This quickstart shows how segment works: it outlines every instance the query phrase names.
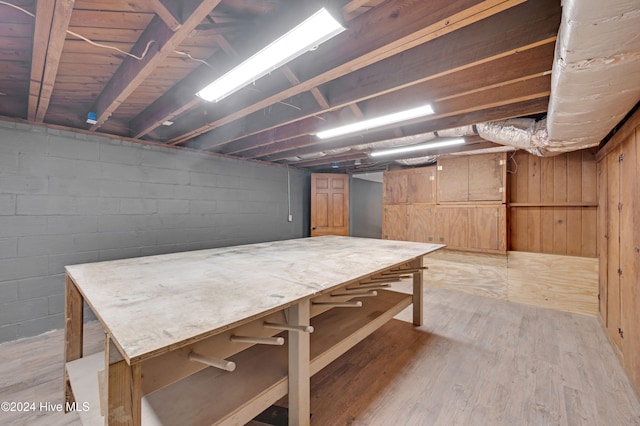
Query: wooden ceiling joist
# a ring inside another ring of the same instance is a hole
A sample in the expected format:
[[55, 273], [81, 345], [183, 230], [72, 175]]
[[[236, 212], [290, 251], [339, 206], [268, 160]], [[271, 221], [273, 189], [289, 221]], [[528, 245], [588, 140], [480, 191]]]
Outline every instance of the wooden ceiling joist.
[[[203, 116], [201, 125], [193, 129], [173, 137], [171, 141], [185, 140], [263, 109], [277, 102], [284, 101], [291, 97], [383, 59], [404, 51], [450, 32], [454, 31], [523, 2], [523, 0], [466, 0], [453, 3], [447, 0], [424, 2], [410, 1], [412, 7], [407, 7], [407, 0], [390, 0], [368, 13], [355, 18], [349, 25], [349, 30], [337, 36], [325, 43], [315, 52], [316, 60], [297, 71], [302, 83], [285, 90], [279, 90], [257, 96], [232, 97], [221, 101], [219, 107], [220, 111], [234, 111], [230, 114], [221, 114], [212, 120]], [[373, 25], [384, 28], [384, 32], [376, 32], [366, 31]]]
[[74, 0], [38, 0], [36, 10], [33, 51], [31, 65], [28, 110], [28, 119], [37, 122], [43, 121], [47, 111], [53, 90], [62, 51], [74, 4]]
[[[327, 85], [327, 96], [332, 109], [348, 105], [416, 84], [518, 53], [554, 42], [560, 17], [560, 7], [541, 7], [538, 3], [529, 2], [409, 50], [400, 55], [391, 57], [335, 80]], [[205, 150], [285, 124], [280, 116], [253, 114], [250, 120], [240, 120], [217, 128], [198, 138], [195, 146]], [[300, 120], [316, 115], [323, 110], [314, 105], [302, 105], [301, 110], [291, 112], [289, 122]], [[500, 26], [510, 37], [505, 37], [495, 32], [496, 26]], [[532, 29], [526, 24], [533, 21], [541, 22]], [[424, 94], [425, 102], [431, 101], [428, 92]], [[546, 6], [551, 6], [553, 1], [545, 0]], [[496, 73], [509, 72], [502, 68]], [[454, 49], [457, 55], [449, 54]], [[312, 120], [316, 127], [319, 122]], [[318, 131], [317, 127], [308, 131]], [[412, 93], [421, 93], [418, 89]], [[296, 135], [283, 136], [289, 138]]]
[[[437, 105], [439, 101], [473, 91], [479, 91], [494, 87], [508, 85], [515, 80], [540, 76], [550, 71], [555, 44], [551, 42], [535, 48], [519, 51], [515, 57], [505, 56], [490, 62], [483, 62], [478, 65], [447, 74], [441, 75], [434, 79], [371, 99], [363, 103], [367, 111], [374, 116], [389, 108], [400, 108], [404, 104], [412, 104], [417, 102], [424, 93], [428, 93], [433, 103]], [[219, 152], [236, 154], [248, 150], [256, 150], [261, 147], [317, 131], [319, 123], [317, 118], [311, 117], [283, 126], [229, 143]], [[483, 85], [478, 88], [478, 83], [473, 77], [478, 75], [483, 75]]]
[[[218, 4], [222, 0], [205, 0], [193, 6], [193, 10], [183, 12], [187, 17], [179, 28], [174, 32], [162, 19], [155, 17], [147, 27], [134, 46], [131, 53], [135, 55], [141, 55], [150, 46], [145, 56], [140, 60], [127, 56], [104, 89], [91, 110], [97, 114], [97, 123], [89, 129], [93, 131], [100, 127], [118, 107], [156, 68], [166, 57], [172, 53], [193, 30]], [[191, 4], [194, 2], [189, 2], [184, 5]]]

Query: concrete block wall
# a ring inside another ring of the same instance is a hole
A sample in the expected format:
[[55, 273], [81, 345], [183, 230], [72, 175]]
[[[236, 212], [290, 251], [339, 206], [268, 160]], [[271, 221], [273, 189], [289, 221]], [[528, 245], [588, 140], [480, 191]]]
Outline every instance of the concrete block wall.
[[350, 180], [350, 236], [382, 239], [382, 220], [383, 200], [382, 183], [352, 177]]
[[176, 252], [307, 236], [309, 227], [309, 175], [303, 171], [290, 169], [292, 222], [288, 222], [287, 168], [279, 167], [158, 147], [10, 122], [0, 121], [0, 342], [33, 335], [64, 326], [64, 265]]

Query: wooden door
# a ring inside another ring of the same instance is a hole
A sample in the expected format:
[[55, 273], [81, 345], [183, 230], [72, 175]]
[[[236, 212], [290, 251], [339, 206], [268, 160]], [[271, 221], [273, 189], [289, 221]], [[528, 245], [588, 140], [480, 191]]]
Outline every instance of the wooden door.
[[345, 174], [325, 174], [319, 173], [311, 175], [311, 236], [330, 235], [338, 235], [349, 236], [349, 176]]
[[408, 227], [407, 208], [407, 204], [391, 204], [389, 205], [384, 205], [383, 210], [382, 224], [383, 230], [383, 239], [398, 240], [406, 241], [408, 238], [407, 231]]
[[621, 318], [620, 313], [620, 214], [618, 207], [620, 200], [620, 168], [618, 159], [621, 153], [619, 146], [607, 156], [608, 179], [607, 210], [608, 208], [607, 249], [609, 256], [609, 261], [607, 273], [607, 295], [608, 305], [606, 326], [612, 340], [620, 349], [621, 345], [621, 338], [619, 332]]

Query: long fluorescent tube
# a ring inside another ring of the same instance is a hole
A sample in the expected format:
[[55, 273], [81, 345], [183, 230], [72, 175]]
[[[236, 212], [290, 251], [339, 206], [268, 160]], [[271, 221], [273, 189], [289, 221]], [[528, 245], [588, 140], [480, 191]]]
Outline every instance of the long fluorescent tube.
[[383, 116], [378, 117], [323, 131], [317, 133], [316, 136], [321, 139], [326, 139], [383, 126], [400, 122], [427, 115], [433, 114], [434, 112], [431, 105], [427, 104], [419, 107]]
[[207, 86], [195, 94], [205, 100], [217, 102], [299, 56], [331, 38], [345, 30], [331, 15], [326, 9], [322, 8], [297, 26]]
[[415, 145], [401, 147], [384, 150], [374, 151], [370, 153], [371, 157], [397, 154], [438, 148], [457, 145], [464, 144], [465, 140], [462, 138], [458, 138], [439, 142], [434, 142]]

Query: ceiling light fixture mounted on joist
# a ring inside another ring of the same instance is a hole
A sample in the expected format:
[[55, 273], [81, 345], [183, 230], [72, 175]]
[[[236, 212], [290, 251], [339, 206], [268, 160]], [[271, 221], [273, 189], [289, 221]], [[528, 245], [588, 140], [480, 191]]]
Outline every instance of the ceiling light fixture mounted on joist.
[[326, 9], [323, 8], [285, 34], [195, 94], [206, 101], [217, 102], [232, 94], [308, 51], [316, 49], [319, 45], [346, 30]]

